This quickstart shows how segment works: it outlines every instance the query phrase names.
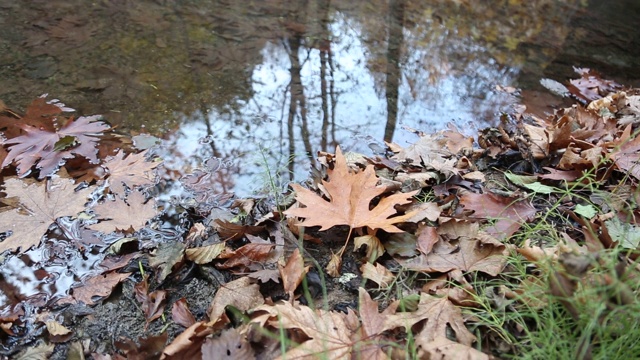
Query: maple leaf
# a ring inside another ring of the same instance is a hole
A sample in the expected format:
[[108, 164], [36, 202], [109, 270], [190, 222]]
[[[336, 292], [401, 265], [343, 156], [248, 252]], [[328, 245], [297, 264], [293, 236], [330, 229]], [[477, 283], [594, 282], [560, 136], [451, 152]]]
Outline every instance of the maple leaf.
[[[57, 178], [48, 180], [43, 183], [22, 181], [15, 178], [5, 180], [5, 192], [8, 198], [16, 197], [19, 203], [17, 207], [3, 211], [0, 217], [0, 231], [9, 231], [13, 233], [0, 243], [0, 253], [9, 250], [16, 250], [20, 247], [23, 252], [33, 246], [38, 245], [42, 237], [47, 231], [50, 225], [59, 218], [65, 216], [74, 216], [84, 210], [87, 198], [93, 189], [89, 187], [78, 191], [74, 191], [75, 185], [73, 180]], [[3, 199], [6, 204], [9, 199]]]
[[227, 305], [232, 305], [241, 311], [247, 311], [255, 307], [264, 303], [264, 297], [260, 294], [259, 285], [251, 283], [251, 279], [247, 277], [243, 277], [230, 282], [221, 287], [216, 293], [207, 311], [210, 320], [213, 322], [217, 321], [224, 312]]
[[152, 170], [159, 166], [162, 162], [150, 162], [145, 160], [147, 152], [147, 150], [137, 154], [129, 154], [126, 158], [124, 153], [121, 149], [116, 155], [109, 157], [103, 165], [108, 170], [109, 176], [108, 181], [111, 192], [115, 194], [124, 194], [125, 190], [125, 186], [131, 189], [138, 186], [148, 185], [154, 183], [154, 177]]
[[440, 225], [438, 229], [438, 235], [448, 238], [449, 242], [441, 238], [427, 255], [423, 253], [417, 257], [405, 258], [395, 258], [399, 263], [415, 271], [436, 272], [446, 272], [454, 270], [471, 271], [480, 271], [495, 276], [503, 269], [508, 251], [505, 245], [501, 243], [491, 236], [479, 231], [477, 223], [460, 223], [451, 221]]
[[451, 329], [455, 335], [458, 342], [468, 346], [472, 344], [476, 339], [475, 335], [468, 330], [465, 325], [461, 309], [453, 304], [447, 297], [435, 297], [422, 292], [420, 298], [417, 311], [411, 312], [400, 312], [388, 315], [384, 321], [384, 328], [389, 329], [400, 327], [404, 327], [409, 330], [414, 324], [424, 319], [427, 319], [425, 326], [416, 336], [423, 338], [424, 343], [431, 341], [438, 337], [446, 337]]
[[143, 193], [138, 191], [134, 191], [129, 194], [126, 201], [116, 196], [113, 201], [107, 199], [104, 203], [96, 205], [93, 209], [98, 214], [96, 218], [101, 220], [100, 223], [89, 225], [89, 228], [106, 233], [133, 228], [135, 230], [142, 228], [146, 223], [150, 219], [156, 215], [155, 203], [153, 199], [145, 203], [145, 197]]
[[9, 152], [2, 164], [4, 168], [15, 161], [19, 177], [26, 176], [34, 165], [40, 170], [39, 178], [41, 179], [54, 173], [66, 160], [78, 155], [85, 157], [92, 163], [98, 163], [96, 146], [102, 133], [110, 128], [107, 124], [97, 121], [100, 116], [92, 116], [88, 117], [81, 117], [74, 121], [70, 117], [60, 129], [49, 130], [24, 124], [18, 125], [25, 134], [4, 141], [4, 145], [8, 145]]
[[403, 231], [393, 225], [402, 222], [413, 214], [407, 214], [390, 218], [389, 217], [397, 213], [394, 206], [410, 203], [411, 198], [419, 192], [401, 193], [391, 195], [384, 198], [372, 209], [370, 209], [372, 200], [386, 191], [386, 187], [377, 185], [378, 180], [372, 165], [367, 166], [364, 171], [357, 173], [350, 173], [347, 163], [339, 147], [336, 150], [334, 170], [327, 170], [329, 181], [321, 181], [330, 197], [328, 201], [297, 184], [291, 185], [296, 192], [296, 199], [306, 208], [291, 208], [284, 212], [288, 216], [302, 217], [306, 219], [296, 225], [305, 227], [320, 226], [322, 231], [337, 225], [347, 225], [352, 229], [366, 226], [372, 229], [380, 229], [393, 233]]

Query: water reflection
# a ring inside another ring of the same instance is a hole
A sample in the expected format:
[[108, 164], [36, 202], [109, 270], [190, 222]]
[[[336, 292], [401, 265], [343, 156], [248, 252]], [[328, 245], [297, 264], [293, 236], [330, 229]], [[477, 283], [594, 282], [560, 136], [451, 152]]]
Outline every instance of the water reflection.
[[[259, 177], [269, 171], [281, 170], [282, 182], [306, 176], [306, 169], [318, 150], [331, 151], [339, 144], [349, 150], [369, 153], [369, 146], [383, 146], [383, 140], [405, 144], [415, 137], [403, 127], [433, 132], [452, 122], [468, 133], [495, 122], [498, 113], [508, 108], [514, 99], [496, 90], [496, 85], [529, 86], [535, 83], [575, 31], [572, 23], [588, 16], [584, 0], [504, 1], [373, 0], [358, 2], [319, 0], [244, 2], [224, 1], [148, 1], [106, 0], [90, 3], [75, 1], [18, 2], [0, 0], [0, 22], [5, 34], [0, 40], [0, 82], [0, 98], [12, 106], [26, 105], [33, 98], [47, 91], [86, 114], [100, 113], [123, 130], [148, 131], [167, 140], [161, 152], [167, 163], [165, 178], [174, 182], [173, 192], [178, 191], [178, 179], [204, 165], [204, 161], [214, 156], [229, 165], [209, 173], [208, 181], [221, 193], [236, 191], [244, 196], [263, 186]], [[589, 21], [596, 26], [602, 21]]]

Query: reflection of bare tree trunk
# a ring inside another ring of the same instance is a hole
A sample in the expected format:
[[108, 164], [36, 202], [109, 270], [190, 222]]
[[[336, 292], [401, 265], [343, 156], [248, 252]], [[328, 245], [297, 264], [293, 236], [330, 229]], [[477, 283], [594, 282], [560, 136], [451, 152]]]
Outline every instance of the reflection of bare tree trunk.
[[322, 119], [321, 142], [321, 151], [327, 151], [327, 142], [329, 122], [329, 101], [327, 87], [327, 79], [328, 75], [327, 60], [331, 50], [330, 48], [329, 29], [329, 14], [330, 0], [318, 0], [318, 7], [320, 10], [320, 17], [321, 29], [320, 42], [318, 46], [320, 54], [320, 63], [321, 67], [320, 72], [320, 80], [322, 107], [323, 119]]
[[384, 140], [388, 142], [392, 141], [397, 122], [398, 104], [398, 94], [401, 77], [400, 64], [401, 48], [404, 41], [403, 31], [405, 0], [390, 0], [389, 7], [388, 26], [389, 30], [387, 56], [386, 96], [387, 102], [387, 121], [385, 129]]
[[[310, 134], [308, 128], [306, 101], [301, 76], [301, 66], [299, 56], [300, 43], [302, 42], [302, 34], [295, 34], [288, 39], [289, 51], [291, 81], [289, 86], [290, 96], [289, 121], [291, 122], [298, 109], [301, 120], [301, 135], [305, 150], [310, 161], [314, 163], [313, 151], [310, 140]], [[290, 153], [291, 157], [295, 154]], [[289, 146], [291, 151], [292, 145]]]

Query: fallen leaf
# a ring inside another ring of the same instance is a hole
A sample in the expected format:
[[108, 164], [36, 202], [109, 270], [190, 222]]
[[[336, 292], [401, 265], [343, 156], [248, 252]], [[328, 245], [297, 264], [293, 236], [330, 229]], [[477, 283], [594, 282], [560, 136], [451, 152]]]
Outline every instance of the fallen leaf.
[[88, 279], [80, 286], [72, 289], [72, 296], [76, 301], [84, 303], [86, 305], [94, 305], [95, 303], [93, 300], [94, 297], [105, 297], [111, 294], [113, 288], [130, 275], [130, 273], [119, 273], [114, 272], [96, 276]]
[[223, 331], [218, 337], [208, 338], [202, 346], [202, 360], [220, 360], [224, 359], [233, 360], [248, 360], [256, 358], [253, 349], [245, 336], [239, 333], [237, 329], [232, 328]]
[[88, 227], [105, 233], [116, 231], [125, 231], [131, 228], [135, 230], [141, 229], [152, 218], [156, 216], [155, 200], [151, 199], [146, 202], [145, 195], [139, 191], [133, 191], [127, 197], [126, 201], [118, 197], [113, 200], [106, 200], [102, 203], [97, 205], [93, 208], [98, 215], [95, 217], [101, 221]]
[[427, 343], [434, 340], [438, 337], [446, 337], [451, 330], [459, 343], [469, 346], [476, 340], [475, 335], [468, 330], [465, 325], [461, 309], [453, 304], [447, 297], [436, 297], [423, 293], [421, 293], [417, 311], [411, 312], [400, 312], [386, 316], [384, 328], [391, 329], [399, 327], [403, 327], [409, 329], [416, 323], [426, 318], [426, 323], [420, 332], [416, 334], [416, 338], [420, 338], [422, 343]]
[[182, 326], [188, 328], [197, 322], [195, 318], [188, 308], [186, 298], [181, 298], [175, 302], [172, 306], [171, 312], [173, 321]]
[[10, 178], [5, 180], [4, 187], [7, 198], [1, 200], [6, 203], [8, 199], [13, 197], [17, 198], [19, 203], [16, 208], [11, 208], [0, 213], [0, 231], [11, 231], [12, 235], [8, 236], [4, 241], [0, 242], [0, 253], [9, 250], [18, 250], [25, 251], [31, 247], [39, 244], [42, 237], [47, 231], [50, 225], [62, 216], [75, 216], [85, 209], [84, 205], [93, 188], [89, 187], [78, 191], [73, 191], [76, 186], [71, 179], [54, 178], [43, 182], [30, 182]]
[[72, 335], [72, 331], [67, 328], [58, 322], [53, 320], [45, 321], [45, 325], [50, 336], [50, 341], [56, 343], [65, 342], [69, 340]]
[[366, 245], [366, 258], [368, 262], [373, 262], [383, 255], [385, 251], [384, 247], [378, 238], [374, 235], [365, 235], [354, 238], [354, 251], [357, 251], [362, 245]]
[[168, 337], [168, 332], [164, 332], [156, 336], [141, 337], [137, 341], [137, 343], [130, 339], [121, 338], [115, 342], [115, 347], [123, 352], [127, 355], [127, 360], [139, 360], [156, 359], [161, 355]]
[[54, 350], [55, 344], [40, 343], [38, 346], [30, 347], [21, 352], [14, 357], [15, 360], [46, 360], [50, 357]]
[[372, 263], [367, 262], [362, 265], [360, 269], [362, 273], [362, 277], [366, 279], [370, 280], [376, 283], [382, 289], [387, 289], [394, 282], [395, 276], [387, 268], [380, 264], [373, 265]]
[[284, 291], [289, 295], [289, 300], [293, 302], [294, 296], [294, 292], [306, 275], [310, 268], [309, 266], [304, 267], [304, 260], [298, 248], [296, 248], [289, 258], [284, 266], [279, 265], [280, 277], [282, 278]]
[[259, 290], [259, 285], [251, 283], [251, 280], [247, 277], [243, 277], [221, 286], [215, 295], [208, 309], [207, 313], [211, 322], [216, 322], [221, 315], [225, 312], [225, 307], [230, 304], [241, 311], [247, 311], [264, 303], [264, 299]]
[[403, 232], [394, 225], [401, 222], [414, 214], [407, 214], [390, 218], [389, 217], [397, 213], [394, 206], [410, 203], [411, 199], [418, 191], [394, 194], [383, 198], [374, 208], [370, 209], [372, 200], [386, 191], [386, 187], [376, 185], [378, 181], [372, 165], [367, 166], [364, 171], [357, 173], [351, 173], [339, 146], [336, 150], [334, 170], [327, 170], [329, 181], [321, 181], [330, 197], [329, 202], [312, 191], [304, 188], [297, 184], [290, 184], [296, 192], [296, 199], [307, 207], [301, 208], [291, 208], [284, 212], [288, 216], [292, 216], [306, 218], [296, 225], [305, 227], [320, 226], [322, 231], [337, 225], [347, 225], [353, 229], [366, 226], [372, 229], [381, 229], [388, 232]]
[[107, 158], [103, 166], [107, 169], [109, 174], [108, 181], [110, 191], [115, 194], [123, 195], [126, 188], [134, 189], [140, 186], [150, 185], [154, 183], [155, 176], [152, 171], [159, 166], [162, 162], [152, 162], [146, 161], [147, 150], [136, 154], [129, 154], [127, 157], [121, 149], [117, 154], [111, 157]]
[[526, 201], [521, 199], [504, 197], [488, 192], [484, 194], [479, 194], [464, 190], [460, 190], [460, 204], [464, 205], [465, 209], [473, 210], [475, 212], [469, 217], [484, 219], [496, 219], [495, 223], [485, 229], [490, 234], [495, 236], [500, 239], [508, 238], [520, 228], [521, 224], [532, 219], [537, 211], [531, 204]]
[[490, 356], [472, 347], [452, 341], [443, 336], [438, 336], [437, 338], [427, 341], [422, 337], [416, 339], [416, 346], [420, 348], [418, 357], [433, 360], [465, 359], [466, 360], [488, 360], [492, 358]]
[[193, 261], [197, 264], [206, 264], [212, 261], [218, 257], [226, 247], [226, 243], [223, 242], [218, 243], [201, 247], [186, 249], [185, 254], [187, 259]]
[[174, 266], [183, 260], [185, 249], [185, 245], [177, 241], [167, 242], [159, 243], [156, 251], [149, 259], [149, 265], [163, 270], [158, 274], [157, 281], [162, 283], [171, 272]]
[[186, 329], [181, 333], [168, 345], [164, 349], [160, 358], [162, 360], [198, 359], [202, 359], [201, 346], [207, 336], [213, 332], [213, 328], [201, 321], [195, 323]]
[[[300, 329], [310, 338], [298, 346], [287, 351], [283, 358], [292, 359], [316, 359], [320, 358], [333, 359], [350, 359], [353, 351], [351, 336], [358, 325], [357, 317], [354, 324], [349, 320], [349, 315], [337, 312], [321, 310], [313, 310], [306, 306], [299, 306], [288, 303], [279, 303], [275, 305], [264, 305], [256, 308], [254, 312], [265, 311], [270, 315], [269, 324], [279, 329]], [[349, 310], [351, 317], [355, 318], [353, 312]]]
[[420, 223], [416, 232], [417, 240], [417, 248], [422, 254], [427, 255], [431, 252], [434, 246], [440, 239], [436, 227], [426, 226]]
[[[99, 116], [92, 116], [88, 117], [80, 117], [75, 121], [71, 118], [64, 120], [64, 124], [60, 129], [50, 130], [23, 124], [19, 126], [24, 134], [4, 141], [4, 145], [8, 145], [9, 153], [2, 164], [4, 168], [15, 161], [19, 177], [26, 176], [34, 165], [40, 170], [39, 179], [52, 175], [66, 160], [78, 155], [85, 157], [92, 163], [98, 163], [96, 146], [102, 133], [110, 128], [106, 123], [98, 121]], [[60, 145], [65, 142], [63, 147]]]
[[145, 274], [141, 282], [140, 282], [134, 286], [134, 293], [136, 298], [141, 304], [141, 308], [145, 317], [146, 322], [145, 325], [145, 331], [150, 323], [161, 316], [164, 311], [164, 305], [167, 291], [163, 290], [157, 290], [149, 293], [148, 274]]

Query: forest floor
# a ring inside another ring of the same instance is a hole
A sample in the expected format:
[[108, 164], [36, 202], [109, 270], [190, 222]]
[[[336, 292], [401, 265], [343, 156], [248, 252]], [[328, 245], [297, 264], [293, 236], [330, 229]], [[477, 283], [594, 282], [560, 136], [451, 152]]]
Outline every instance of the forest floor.
[[[37, 98], [22, 115], [0, 102], [0, 127], [5, 135], [0, 153], [3, 168], [0, 228], [6, 235], [0, 246], [3, 271], [0, 317], [0, 359], [317, 359], [383, 359], [600, 358], [617, 359], [640, 358], [639, 246], [640, 161], [640, 90], [626, 88], [583, 69], [579, 78], [557, 87], [576, 103], [543, 118], [528, 113], [523, 105], [502, 116], [500, 125], [468, 138], [452, 128], [433, 134], [420, 134], [417, 142], [405, 148], [389, 142], [386, 155], [371, 157], [340, 151], [318, 154], [318, 166], [304, 184], [292, 184], [290, 193], [280, 193], [276, 184], [279, 174], [269, 171], [273, 192], [260, 199], [241, 199], [211, 192], [212, 171], [198, 170], [178, 180], [192, 197], [178, 202], [160, 202], [154, 197], [171, 176], [162, 173], [162, 161], [130, 140], [117, 135], [98, 117], [67, 118], [65, 105]], [[24, 296], [26, 283], [36, 289]]]

